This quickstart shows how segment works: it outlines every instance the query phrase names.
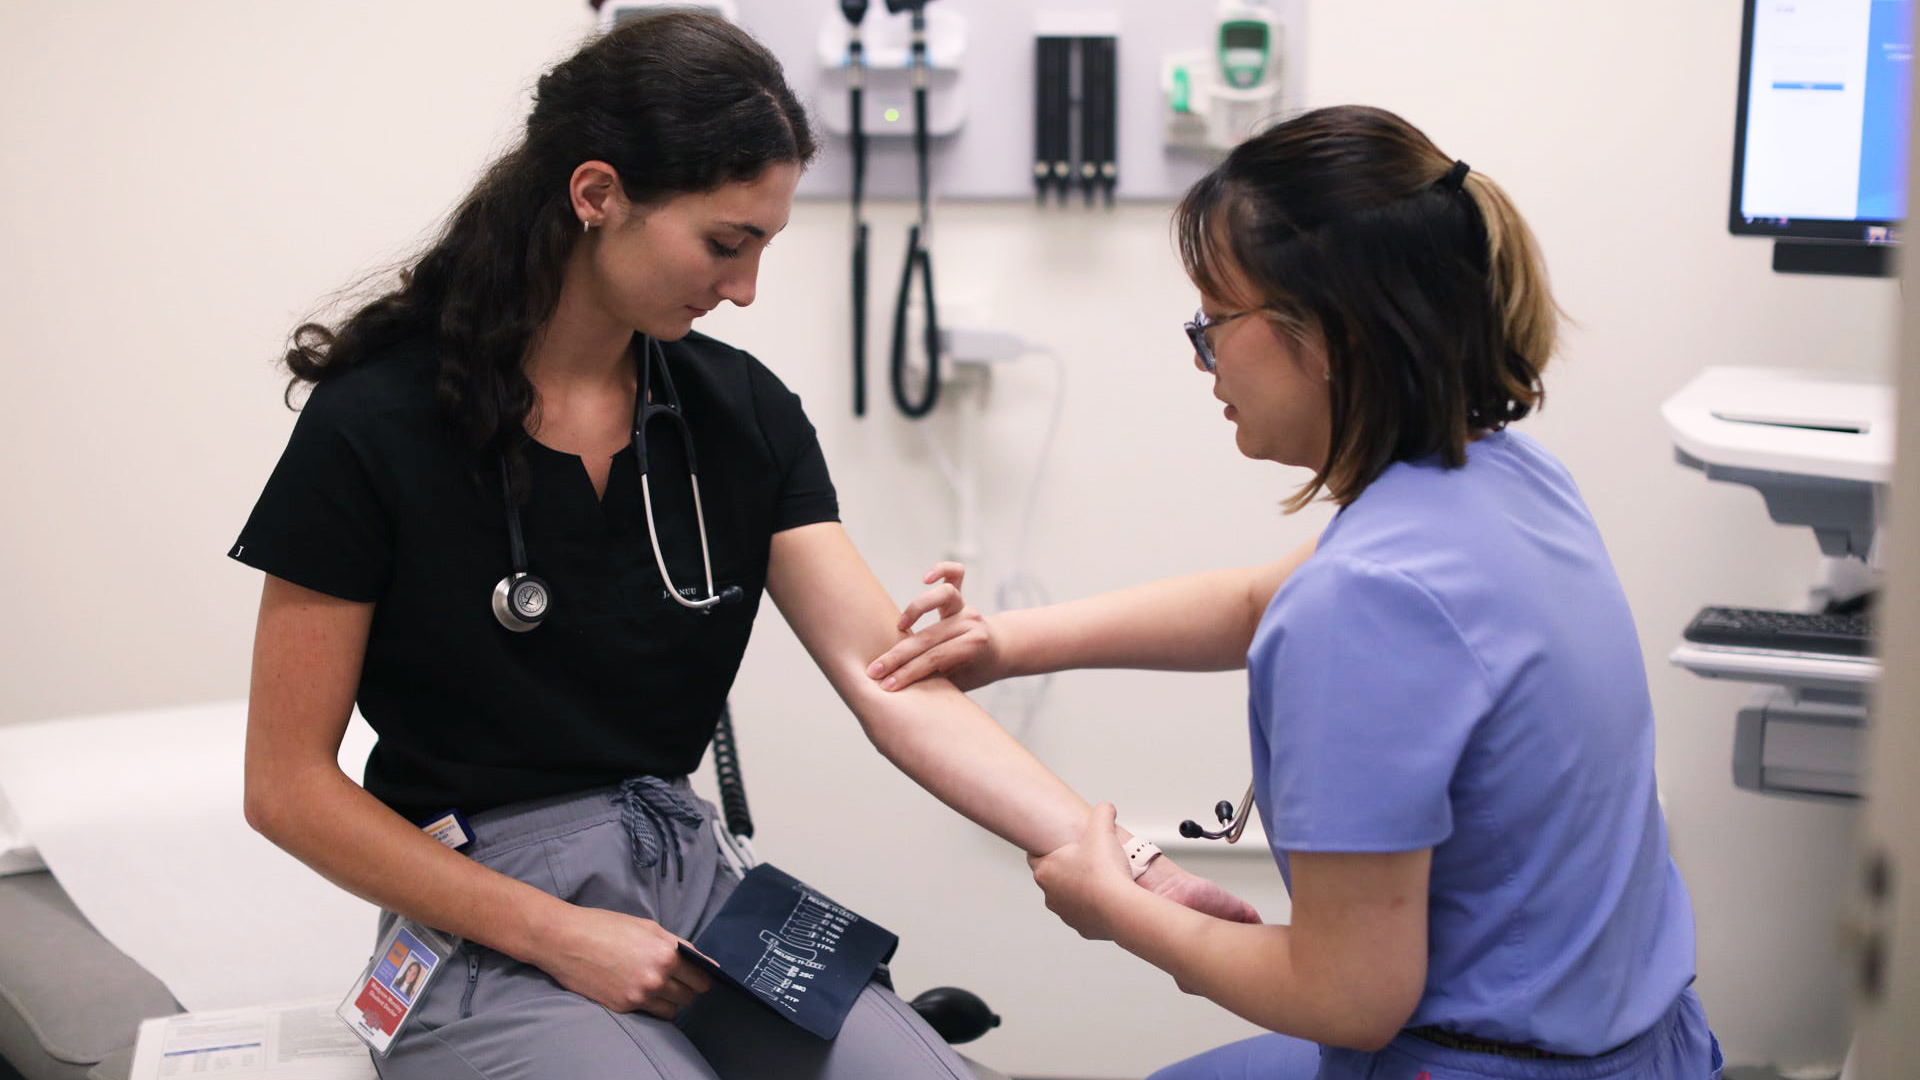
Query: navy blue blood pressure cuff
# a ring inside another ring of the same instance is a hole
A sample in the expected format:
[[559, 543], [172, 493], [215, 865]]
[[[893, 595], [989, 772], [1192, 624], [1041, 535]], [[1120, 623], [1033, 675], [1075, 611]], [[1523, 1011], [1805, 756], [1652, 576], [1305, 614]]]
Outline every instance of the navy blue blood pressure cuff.
[[763, 863], [749, 871], [709, 926], [694, 941], [698, 954], [681, 945], [681, 953], [711, 974], [739, 988], [796, 1025], [823, 1039], [835, 1038], [857, 998], [879, 966], [891, 958], [899, 942], [896, 935], [840, 905], [775, 867]]

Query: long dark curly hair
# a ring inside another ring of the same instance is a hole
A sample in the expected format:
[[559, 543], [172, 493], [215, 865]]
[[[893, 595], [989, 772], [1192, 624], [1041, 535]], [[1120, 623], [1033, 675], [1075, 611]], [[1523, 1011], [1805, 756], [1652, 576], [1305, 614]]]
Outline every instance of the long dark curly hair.
[[557, 305], [565, 266], [582, 232], [570, 205], [568, 183], [578, 164], [595, 159], [612, 165], [629, 200], [642, 206], [757, 178], [770, 164], [810, 162], [817, 148], [805, 110], [794, 96], [775, 57], [740, 28], [720, 17], [694, 11], [670, 10], [627, 19], [540, 77], [522, 141], [493, 163], [424, 252], [399, 271], [399, 285], [358, 308], [335, 327], [310, 321], [294, 329], [283, 361], [291, 374], [287, 392], [337, 376], [404, 339], [429, 334], [437, 347], [439, 403], [479, 462], [503, 453], [517, 498], [525, 492], [524, 427], [536, 395], [521, 366], [531, 341]]

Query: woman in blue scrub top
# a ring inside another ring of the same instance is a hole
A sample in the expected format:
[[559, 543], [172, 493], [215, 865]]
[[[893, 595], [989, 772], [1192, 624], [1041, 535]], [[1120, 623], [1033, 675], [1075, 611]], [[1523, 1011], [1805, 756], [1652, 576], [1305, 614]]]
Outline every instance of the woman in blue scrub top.
[[1097, 806], [1078, 839], [1032, 862], [1049, 907], [1087, 938], [1112, 939], [1197, 993], [1274, 1032], [1165, 1068], [1157, 1078], [1643, 1078], [1708, 1080], [1722, 1060], [1693, 990], [1695, 951], [1691, 902], [1671, 857], [1655, 790], [1653, 717], [1636, 629], [1596, 526], [1567, 470], [1538, 443], [1508, 427], [1538, 406], [1558, 313], [1529, 230], [1500, 189], [1392, 113], [1348, 106], [1304, 114], [1250, 139], [1186, 195], [1174, 222], [1183, 261], [1203, 300], [1189, 337], [1245, 455], [1315, 470], [1289, 509], [1323, 494], [1341, 508], [1317, 542], [1262, 568], [1218, 572], [983, 620], [961, 601], [951, 576], [905, 614], [941, 609], [944, 619], [881, 657], [868, 674], [898, 687], [936, 669], [971, 687], [1005, 676], [1080, 666], [1247, 669], [1256, 804], [1293, 902], [1291, 926], [1226, 924], [1131, 888], [1110, 805]]

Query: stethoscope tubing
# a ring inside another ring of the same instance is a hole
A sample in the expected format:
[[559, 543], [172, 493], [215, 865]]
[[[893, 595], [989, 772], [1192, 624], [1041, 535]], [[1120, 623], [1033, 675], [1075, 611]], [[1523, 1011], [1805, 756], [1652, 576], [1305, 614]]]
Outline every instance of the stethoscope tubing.
[[715, 593], [697, 474], [690, 474], [697, 522], [701, 539], [701, 551], [708, 596], [699, 600], [690, 600], [680, 594], [670, 577], [654, 525], [654, 517], [651, 499], [649, 478], [643, 470], [641, 477], [642, 491], [651, 548], [668, 595], [683, 607], [703, 612], [722, 602], [722, 597]]
[[507, 462], [503, 454], [499, 461], [503, 498], [509, 510], [508, 519], [509, 556], [513, 574], [509, 581], [526, 576], [527, 561], [523, 534], [512, 491]]
[[[651, 549], [668, 595], [678, 604], [692, 610], [705, 612], [722, 602], [724, 597], [715, 590], [694, 446], [677, 391], [665, 361], [664, 352], [655, 338], [648, 337], [642, 376], [636, 399], [636, 419], [632, 436], [641, 478], [644, 511]], [[648, 422], [665, 418], [680, 435], [687, 459], [707, 593], [706, 597], [694, 601], [682, 596], [672, 580], [661, 548], [650, 492], [650, 463], [646, 450], [645, 435]], [[659, 357], [666, 402], [656, 406], [650, 401], [651, 379], [655, 355]]]

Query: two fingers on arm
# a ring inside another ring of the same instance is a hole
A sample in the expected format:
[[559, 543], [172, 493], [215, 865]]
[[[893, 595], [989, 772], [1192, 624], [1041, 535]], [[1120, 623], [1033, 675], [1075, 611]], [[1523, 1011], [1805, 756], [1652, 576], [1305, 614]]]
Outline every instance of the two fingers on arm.
[[866, 672], [887, 690], [898, 690], [932, 675], [949, 674], [966, 663], [984, 641], [983, 618], [967, 604], [961, 590], [966, 570], [961, 563], [948, 561], [937, 563], [922, 580], [933, 587], [905, 606], [896, 629], [905, 634], [928, 613], [939, 612], [939, 621], [895, 644], [872, 663]]

